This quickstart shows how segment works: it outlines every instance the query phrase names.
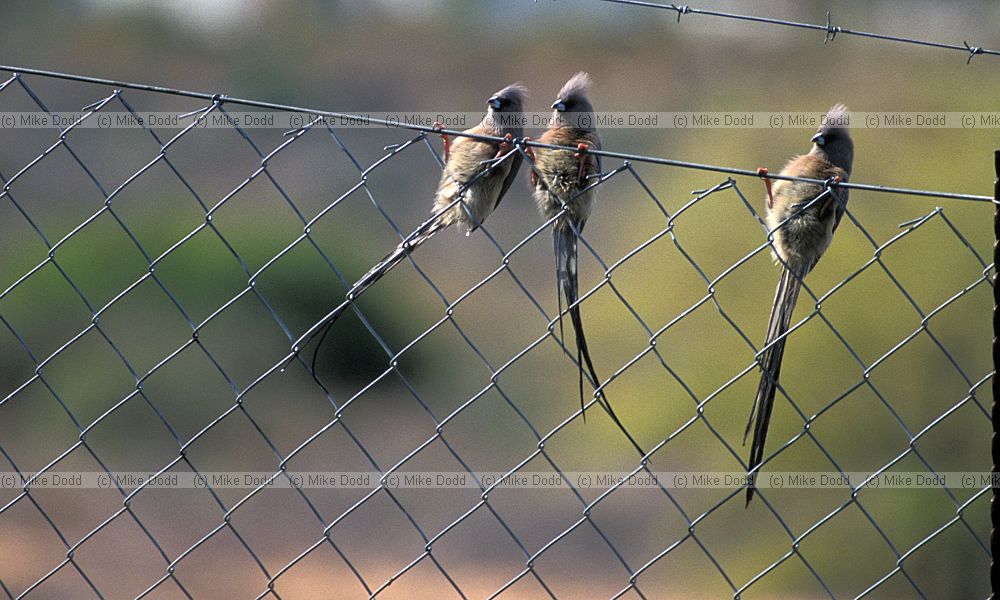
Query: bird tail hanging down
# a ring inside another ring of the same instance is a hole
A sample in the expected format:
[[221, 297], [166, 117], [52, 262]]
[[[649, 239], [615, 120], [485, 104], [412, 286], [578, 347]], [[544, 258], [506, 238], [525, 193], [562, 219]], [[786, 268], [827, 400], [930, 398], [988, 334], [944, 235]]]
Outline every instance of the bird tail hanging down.
[[[565, 298], [567, 308], [575, 334], [577, 353], [577, 362], [579, 366], [579, 386], [581, 406], [582, 411], [585, 404], [583, 367], [586, 366], [595, 384], [599, 386], [601, 381], [597, 374], [590, 355], [583, 327], [578, 300], [577, 247], [577, 234], [567, 221], [559, 220], [554, 227], [554, 246], [557, 262], [557, 278]], [[610, 405], [603, 391], [601, 389], [598, 393], [598, 402], [641, 455], [647, 454], [620, 421]], [[562, 311], [560, 306], [560, 317]]]
[[448, 226], [449, 222], [440, 215], [423, 223], [407, 240], [400, 244], [354, 284], [348, 294], [356, 298], [380, 279], [418, 247], [428, 240], [439, 231]]
[[766, 348], [760, 360], [762, 371], [757, 393], [744, 434], [744, 446], [752, 426], [753, 435], [748, 463], [748, 485], [746, 499], [747, 506], [755, 493], [756, 470], [763, 460], [766, 437], [778, 383], [786, 338], [782, 337], [788, 330], [801, 285], [801, 279], [805, 274], [805, 270], [797, 269], [800, 273], [796, 274], [790, 264], [783, 269], [776, 290], [764, 346]]
[[327, 317], [327, 322], [322, 329], [312, 335], [321, 334], [316, 345], [311, 362], [311, 372], [316, 379], [316, 366], [318, 354], [325, 338], [335, 322], [339, 319], [355, 299], [361, 295], [407, 257], [411, 253], [435, 234], [449, 225], [449, 221], [439, 215], [424, 222], [405, 242], [401, 243], [363, 276], [357, 280], [348, 292], [346, 301]]

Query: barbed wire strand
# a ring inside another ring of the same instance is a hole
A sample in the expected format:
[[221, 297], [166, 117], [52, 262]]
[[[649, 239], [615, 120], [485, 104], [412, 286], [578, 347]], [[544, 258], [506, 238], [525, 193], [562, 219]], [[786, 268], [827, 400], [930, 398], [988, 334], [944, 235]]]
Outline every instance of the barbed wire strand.
[[825, 24], [804, 23], [773, 18], [693, 8], [688, 5], [662, 4], [640, 0], [600, 0], [608, 3], [674, 11], [679, 22], [682, 15], [692, 14], [780, 26], [816, 30], [825, 32], [824, 43], [834, 40], [837, 35], [854, 36], [941, 49], [960, 51], [968, 54], [967, 65], [976, 55], [987, 55], [1000, 56], [1000, 50], [993, 50], [969, 44], [965, 39], [961, 45], [944, 43], [900, 36], [854, 30], [833, 24], [830, 10], [826, 14], [827, 20]]
[[[399, 122], [354, 114], [234, 97], [219, 93], [214, 94], [184, 90], [154, 85], [99, 78], [60, 72], [4, 65], [0, 65], [0, 71], [12, 72], [16, 76], [24, 74], [124, 88], [199, 99], [216, 103], [225, 103], [286, 112], [298, 112], [328, 118], [347, 120], [365, 118], [368, 122], [390, 128], [411, 130], [420, 132], [465, 137], [482, 141], [503, 142], [504, 138], [493, 136], [472, 134], [468, 132]], [[692, 162], [653, 156], [607, 150], [588, 149], [588, 153], [610, 158], [756, 178], [760, 177], [758, 170]], [[989, 196], [849, 182], [838, 182], [833, 187], [910, 196], [917, 196], [992, 203], [994, 199]], [[579, 149], [544, 143], [527, 139], [518, 139], [517, 143], [524, 146], [577, 152]], [[824, 180], [785, 175], [775, 173], [766, 175], [771, 179], [827, 184]]]

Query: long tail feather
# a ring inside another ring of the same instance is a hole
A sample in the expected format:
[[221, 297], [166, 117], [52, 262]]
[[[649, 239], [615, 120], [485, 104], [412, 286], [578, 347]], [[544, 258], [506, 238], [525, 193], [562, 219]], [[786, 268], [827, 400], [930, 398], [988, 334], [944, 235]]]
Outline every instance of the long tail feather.
[[[557, 277], [565, 297], [567, 309], [570, 316], [575, 335], [577, 351], [577, 360], [579, 367], [579, 386], [581, 411], [585, 405], [583, 365], [585, 365], [595, 385], [600, 386], [601, 382], [591, 358], [584, 331], [578, 302], [577, 241], [576, 234], [568, 223], [558, 222], [554, 229], [554, 243], [557, 262]], [[616, 415], [602, 390], [598, 394], [598, 401], [617, 426], [643, 457], [647, 453], [641, 448]]]
[[321, 335], [314, 350], [311, 362], [311, 371], [313, 378], [317, 379], [316, 370], [317, 359], [322, 344], [333, 325], [350, 306], [352, 302], [388, 273], [393, 268], [401, 262], [418, 247], [428, 240], [436, 233], [447, 226], [448, 222], [441, 218], [435, 218], [425, 221], [407, 241], [399, 245], [356, 282], [347, 293], [347, 301], [343, 303], [332, 313], [328, 315], [326, 324], [312, 336]]
[[[557, 258], [557, 287], [556, 292], [558, 313], [559, 335], [560, 343], [564, 345], [564, 330], [562, 317], [563, 313], [563, 278], [561, 275], [562, 271], [558, 264], [559, 257], [561, 253], [562, 236], [558, 233], [554, 231], [553, 239], [554, 243], [554, 251]], [[586, 418], [584, 413], [584, 422]]]
[[[570, 225], [563, 221], [559, 221], [554, 228], [554, 248], [557, 265], [557, 277], [558, 285], [565, 300], [575, 333], [579, 371], [579, 387], [581, 410], [585, 407], [584, 383], [584, 363], [581, 358], [587, 345], [585, 335], [583, 331], [579, 308], [576, 304], [578, 297], [577, 256], [577, 241], [576, 236]], [[587, 365], [596, 384], [601, 383], [596, 375], [587, 349]], [[562, 300], [560, 296], [559, 308], [562, 315]]]
[[757, 393], [744, 434], [744, 446], [752, 426], [753, 436], [748, 463], [748, 485], [746, 499], [747, 506], [755, 494], [756, 471], [763, 461], [766, 437], [778, 383], [786, 338], [782, 337], [788, 330], [801, 285], [801, 278], [805, 273], [797, 274], [785, 267], [778, 282], [769, 322], [765, 345], [766, 349], [761, 358], [762, 373]]

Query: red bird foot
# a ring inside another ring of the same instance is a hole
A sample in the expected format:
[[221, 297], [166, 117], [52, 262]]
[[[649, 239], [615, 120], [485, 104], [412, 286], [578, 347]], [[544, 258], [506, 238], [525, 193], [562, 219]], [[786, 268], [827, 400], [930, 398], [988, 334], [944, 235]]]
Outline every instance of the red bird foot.
[[757, 169], [757, 175], [763, 179], [766, 187], [768, 198], [767, 205], [768, 209], [773, 208], [774, 202], [772, 187], [772, 181], [769, 176], [769, 172], [767, 168], [762, 167]]
[[498, 151], [494, 158], [495, 159], [500, 158], [510, 152], [512, 146], [513, 140], [512, 135], [509, 133], [504, 136], [504, 140], [500, 143]]
[[[831, 190], [829, 198], [823, 203], [823, 205], [821, 209], [824, 213], [831, 208], [835, 201], [832, 191]], [[828, 189], [832, 184], [837, 184], [842, 182], [842, 179], [838, 174], [827, 181], [827, 185]]]
[[578, 179], [580, 187], [584, 187], [586, 184], [585, 172], [587, 159], [586, 155], [589, 150], [589, 146], [585, 143], [580, 143], [577, 148], [578, 152], [573, 155], [578, 159], [579, 164], [578, 171]]
[[531, 164], [530, 169], [530, 180], [533, 187], [537, 185], [538, 176], [533, 166], [536, 161], [536, 158], [532, 148], [526, 143], [531, 141], [531, 137], [525, 137], [524, 140], [525, 144], [524, 149], [525, 154], [528, 158]]
[[[450, 152], [450, 147], [451, 141], [449, 135], [442, 133], [440, 135], [443, 141], [444, 151], [444, 159], [446, 163], [449, 160]], [[436, 131], [440, 132], [444, 128], [442, 122], [437, 121], [433, 124], [432, 128]]]

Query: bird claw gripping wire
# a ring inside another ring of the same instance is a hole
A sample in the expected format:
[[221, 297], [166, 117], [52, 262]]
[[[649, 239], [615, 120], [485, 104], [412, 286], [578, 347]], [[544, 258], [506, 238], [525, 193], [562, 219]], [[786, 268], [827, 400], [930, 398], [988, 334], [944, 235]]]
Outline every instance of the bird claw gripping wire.
[[573, 156], [578, 159], [579, 164], [578, 171], [578, 180], [581, 187], [585, 186], [586, 180], [585, 174], [586, 162], [586, 155], [590, 147], [585, 143], [580, 143], [577, 148], [577, 152]]
[[500, 143], [496, 155], [492, 158], [486, 160], [480, 161], [479, 165], [490, 167], [503, 161], [505, 157], [509, 154], [514, 144], [513, 136], [509, 133], [504, 136], [504, 137]]
[[499, 145], [498, 151], [494, 158], [494, 160], [502, 158], [505, 155], [510, 152], [513, 144], [513, 139], [511, 134], [507, 133]]
[[534, 168], [534, 164], [536, 161], [535, 155], [532, 149], [527, 143], [531, 141], [531, 137], [524, 137], [521, 141], [521, 145], [524, 149], [524, 153], [532, 165], [529, 168], [530, 180], [533, 187], [537, 185], [538, 175]]
[[822, 210], [825, 211], [829, 209], [832, 204], [836, 201], [832, 188], [843, 181], [839, 174], [829, 178], [825, 182], [825, 187], [829, 192], [829, 198], [823, 203]]
[[[450, 147], [451, 141], [449, 135], [444, 133], [440, 133], [440, 137], [441, 137], [443, 141], [444, 153], [444, 157], [446, 163], [449, 159], [450, 153]], [[433, 130], [437, 132], [441, 132], [444, 128], [443, 124], [439, 121], [435, 121], [432, 127]]]
[[769, 176], [768, 168], [762, 167], [757, 169], [757, 174], [764, 182], [768, 194], [767, 208], [769, 209], [773, 208], [774, 200], [772, 186], [772, 181]]

